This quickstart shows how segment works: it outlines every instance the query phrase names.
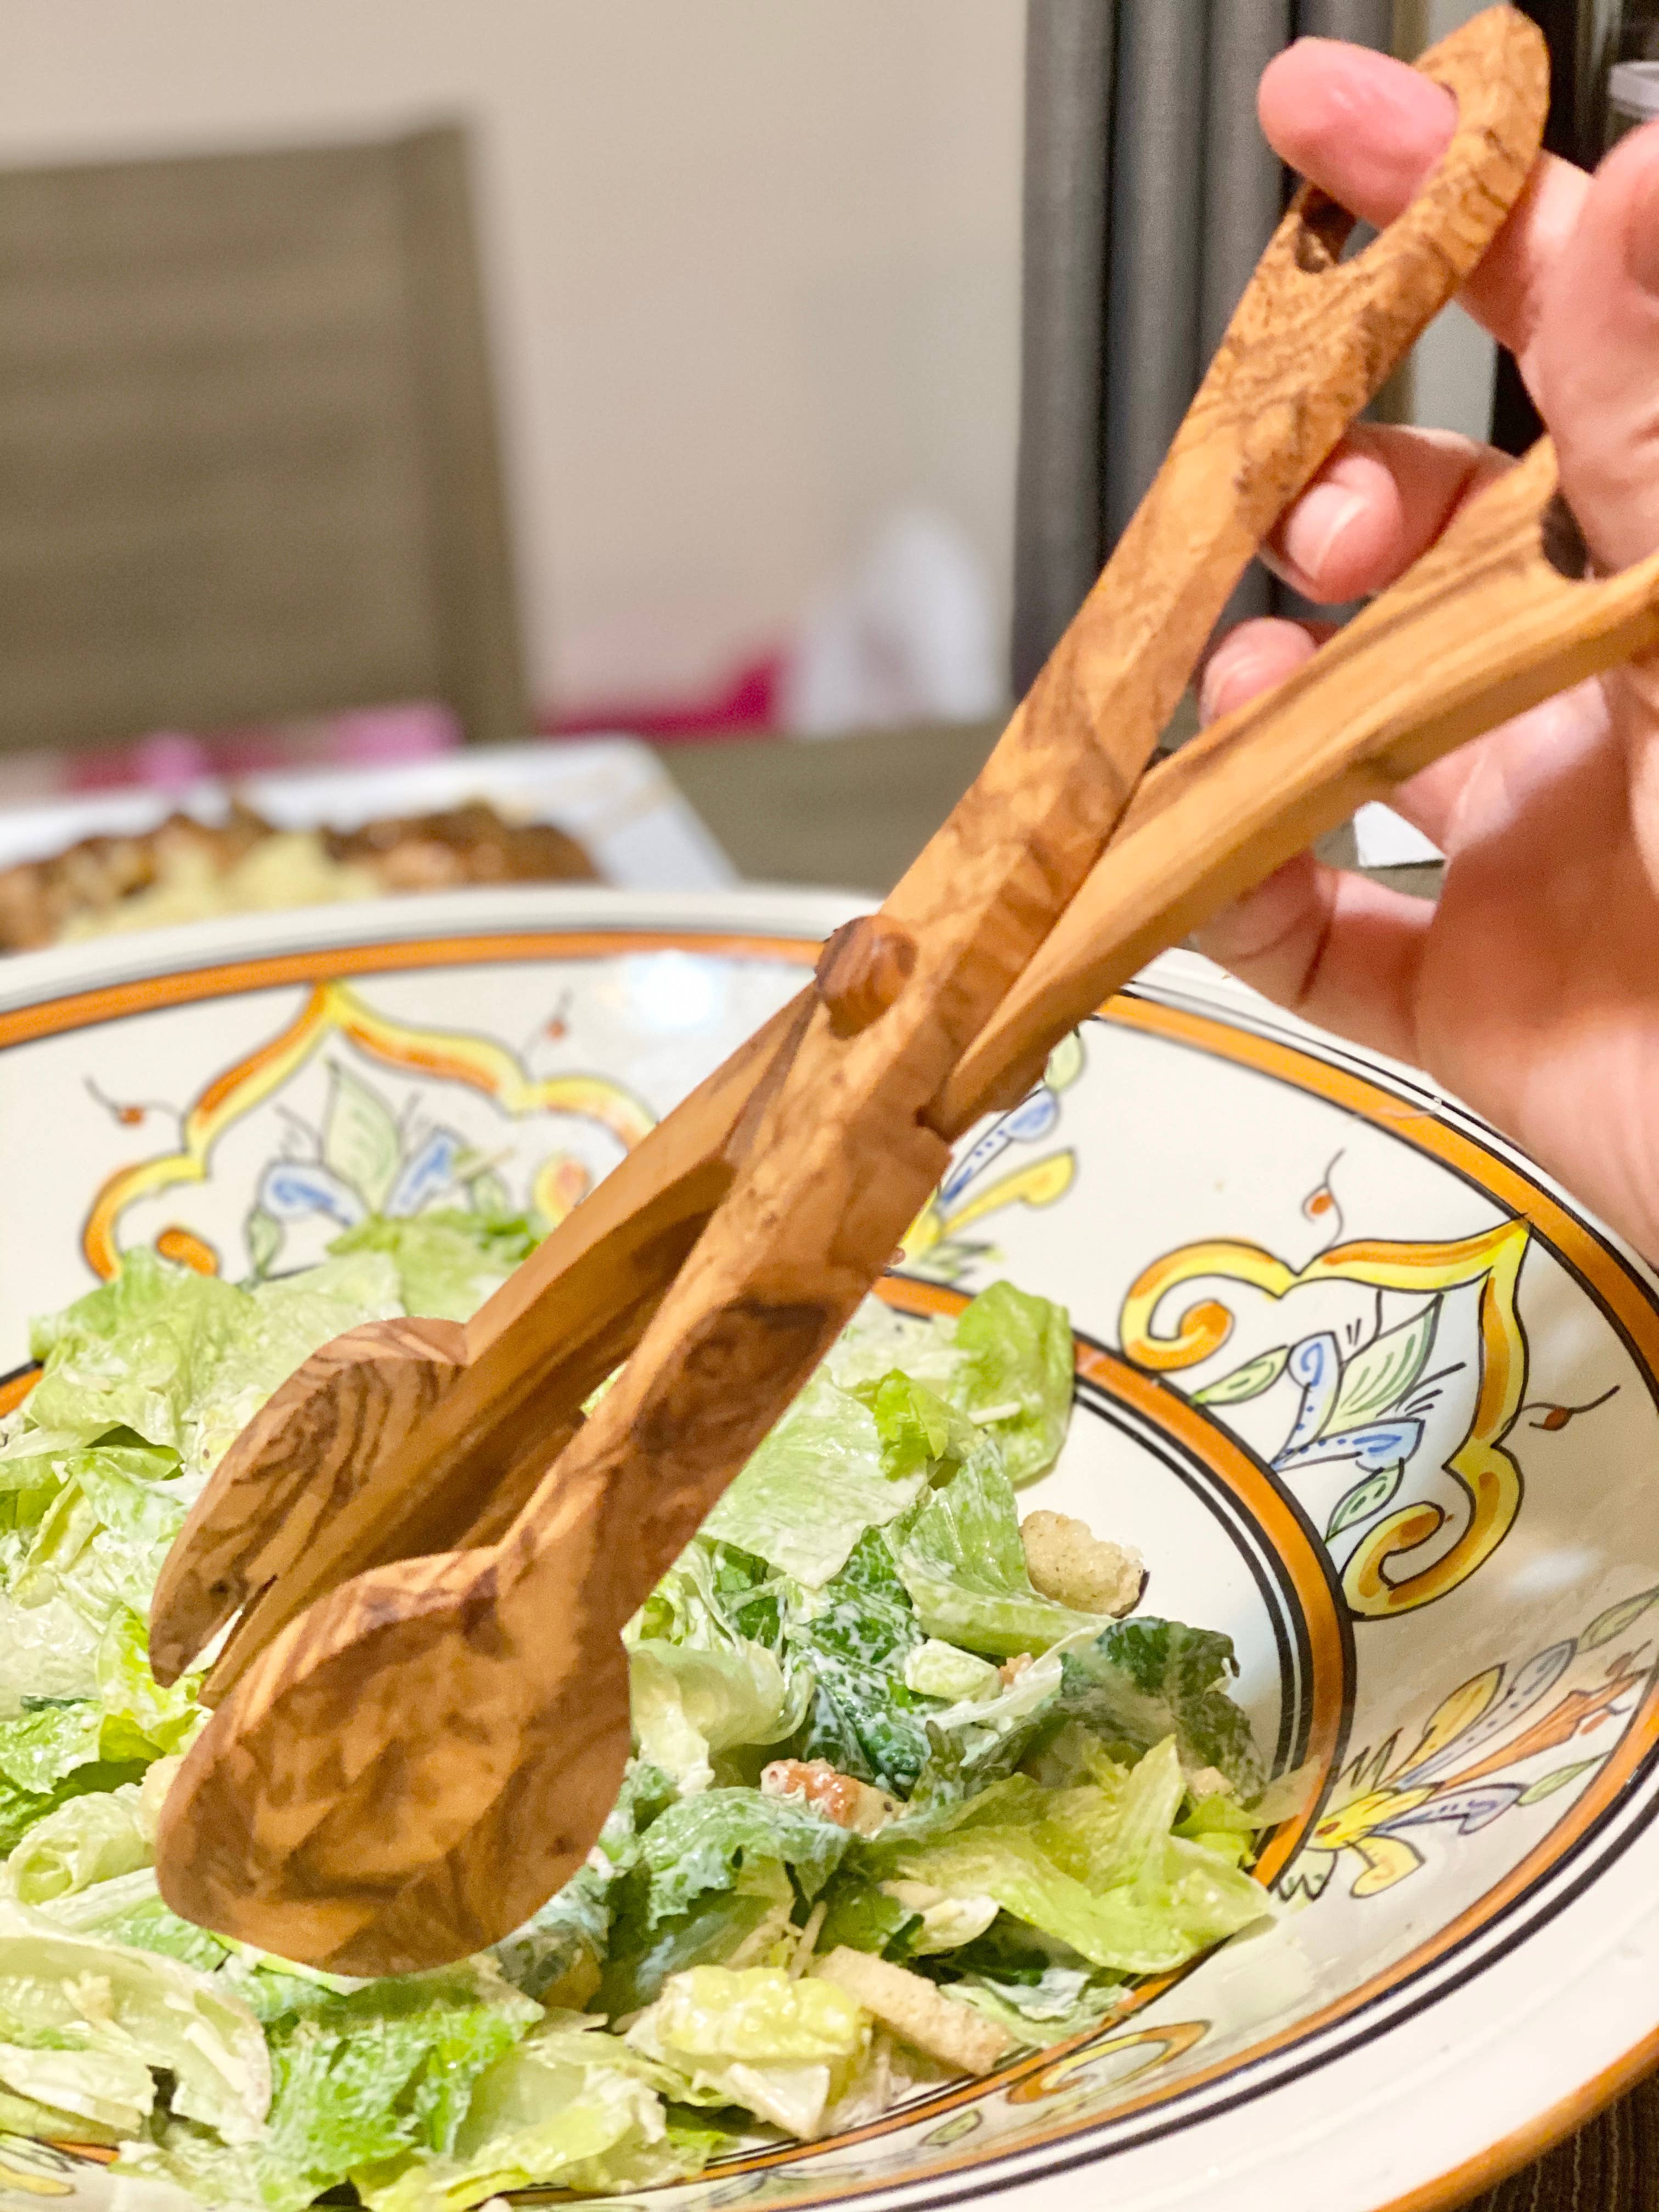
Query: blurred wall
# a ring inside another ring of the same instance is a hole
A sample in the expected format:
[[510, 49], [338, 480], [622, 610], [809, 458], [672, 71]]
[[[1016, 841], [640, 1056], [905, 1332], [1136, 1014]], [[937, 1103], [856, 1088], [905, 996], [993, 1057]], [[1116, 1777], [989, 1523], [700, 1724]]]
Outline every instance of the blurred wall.
[[539, 698], [662, 695], [694, 687], [782, 634], [816, 588], [846, 566], [881, 513], [908, 500], [938, 506], [967, 529], [1006, 599], [1016, 428], [1023, 8], [1010, 0], [0, 0], [0, 162], [54, 161], [368, 134], [459, 110], [477, 125], [478, 188], [532, 683]]

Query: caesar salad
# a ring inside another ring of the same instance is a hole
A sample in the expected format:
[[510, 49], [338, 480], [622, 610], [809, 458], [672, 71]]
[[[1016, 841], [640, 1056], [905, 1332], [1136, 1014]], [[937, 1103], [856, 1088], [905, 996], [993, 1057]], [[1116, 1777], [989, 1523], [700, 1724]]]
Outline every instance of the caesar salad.
[[203, 2201], [291, 2212], [342, 2189], [373, 2212], [453, 2212], [532, 2185], [606, 2194], [686, 2178], [754, 2139], [812, 2142], [1104, 2021], [1141, 1984], [1262, 1918], [1267, 1899], [1248, 1872], [1263, 1823], [1262, 1774], [1224, 1636], [1147, 1611], [1144, 1563], [1075, 1519], [1016, 1502], [1060, 1453], [1072, 1407], [1073, 1336], [1062, 1308], [998, 1282], [951, 1318], [907, 1316], [872, 1299], [628, 1627], [635, 1749], [617, 1804], [585, 1868], [523, 1928], [490, 1952], [435, 1972], [359, 1983], [270, 1957], [180, 1920], [159, 1897], [152, 1860], [159, 1805], [204, 1718], [197, 1676], [163, 1690], [147, 1665], [147, 1606], [166, 1551], [218, 1456], [265, 1397], [315, 1347], [356, 1322], [406, 1313], [463, 1319], [533, 1246], [538, 1224], [479, 1209], [360, 1224], [310, 1270], [239, 1286], [133, 1250], [115, 1279], [35, 1328], [39, 1381], [0, 1427], [0, 2129], [113, 2151], [117, 2170], [180, 2183]]

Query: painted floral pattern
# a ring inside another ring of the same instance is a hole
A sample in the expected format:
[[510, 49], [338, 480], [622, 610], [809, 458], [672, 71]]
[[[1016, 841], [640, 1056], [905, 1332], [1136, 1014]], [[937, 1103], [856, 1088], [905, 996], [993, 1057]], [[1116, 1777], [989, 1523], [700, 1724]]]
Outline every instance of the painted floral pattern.
[[1491, 1665], [1459, 1685], [1415, 1732], [1396, 1731], [1376, 1747], [1361, 1750], [1343, 1770], [1307, 1846], [1279, 1881], [1281, 1895], [1319, 1898], [1346, 1863], [1352, 1875], [1348, 1893], [1360, 1899], [1380, 1894], [1420, 1870], [1433, 1835], [1465, 1837], [1582, 1783], [1593, 1772], [1644, 1697], [1658, 1664], [1651, 1638], [1634, 1633], [1659, 1600], [1656, 1586], [1638, 1593], [1601, 1612], [1577, 1636], [1558, 1642], [1516, 1665]]

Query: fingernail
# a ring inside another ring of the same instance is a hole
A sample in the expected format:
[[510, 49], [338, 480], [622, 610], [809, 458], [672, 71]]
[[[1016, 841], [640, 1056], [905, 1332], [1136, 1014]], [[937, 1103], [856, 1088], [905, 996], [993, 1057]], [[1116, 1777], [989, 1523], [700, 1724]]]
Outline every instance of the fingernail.
[[1631, 210], [1626, 239], [1626, 259], [1627, 270], [1635, 282], [1648, 292], [1659, 293], [1659, 163], [1652, 147], [1659, 144], [1659, 126], [1650, 125], [1641, 135], [1650, 139], [1646, 173]]
[[1230, 654], [1224, 647], [1212, 655], [1200, 676], [1198, 695], [1198, 705], [1200, 724], [1206, 725], [1216, 719], [1224, 691], [1230, 680], [1235, 654]]
[[1200, 725], [1207, 725], [1235, 704], [1249, 699], [1276, 680], [1284, 670], [1270, 647], [1259, 648], [1241, 635], [1237, 644], [1231, 640], [1212, 655], [1200, 678], [1198, 698]]
[[1323, 566], [1338, 539], [1364, 509], [1365, 501], [1357, 493], [1335, 483], [1314, 486], [1292, 509], [1281, 536], [1284, 552], [1291, 562], [1311, 580], [1317, 581]]

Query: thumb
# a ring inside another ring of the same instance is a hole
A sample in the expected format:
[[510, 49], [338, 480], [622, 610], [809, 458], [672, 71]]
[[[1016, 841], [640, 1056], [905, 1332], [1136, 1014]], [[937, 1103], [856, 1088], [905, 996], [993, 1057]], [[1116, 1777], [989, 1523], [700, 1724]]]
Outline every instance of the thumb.
[[1551, 270], [1541, 301], [1533, 368], [1540, 410], [1556, 442], [1562, 488], [1599, 567], [1620, 569], [1659, 548], [1659, 121], [1628, 137], [1607, 157], [1594, 178], [1572, 234]]

